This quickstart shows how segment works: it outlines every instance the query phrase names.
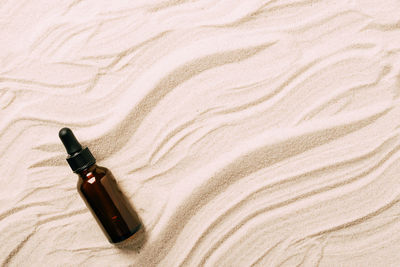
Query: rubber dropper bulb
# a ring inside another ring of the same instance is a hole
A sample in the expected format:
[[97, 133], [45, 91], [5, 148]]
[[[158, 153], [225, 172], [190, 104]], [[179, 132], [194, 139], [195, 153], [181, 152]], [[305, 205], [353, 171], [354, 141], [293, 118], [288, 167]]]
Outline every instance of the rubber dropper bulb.
[[78, 140], [76, 138], [71, 129], [67, 128], [62, 128], [59, 132], [59, 136], [66, 149], [66, 150], [69, 155], [73, 155], [78, 152], [82, 150], [82, 147]]

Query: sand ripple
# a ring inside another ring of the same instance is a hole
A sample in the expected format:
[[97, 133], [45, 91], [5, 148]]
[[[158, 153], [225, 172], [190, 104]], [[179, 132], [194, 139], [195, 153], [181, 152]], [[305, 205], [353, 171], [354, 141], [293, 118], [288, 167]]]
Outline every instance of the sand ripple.
[[[13, 266], [339, 266], [399, 266], [400, 259], [400, 3], [395, 0], [374, 1], [260, 0], [234, 1], [189, 1], [185, 0], [107, 1], [3, 1], [0, 5], [0, 144], [0, 236], [3, 244], [0, 248], [0, 265]], [[146, 226], [137, 239], [124, 246], [112, 246], [106, 240], [75, 190], [77, 178], [69, 170], [57, 132], [63, 126], [71, 127], [84, 144], [89, 145], [99, 164], [110, 168], [134, 206]]]

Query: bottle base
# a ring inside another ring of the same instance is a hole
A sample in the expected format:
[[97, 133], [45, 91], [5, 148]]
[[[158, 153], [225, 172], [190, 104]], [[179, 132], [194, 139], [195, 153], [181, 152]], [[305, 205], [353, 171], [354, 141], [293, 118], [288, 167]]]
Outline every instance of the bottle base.
[[129, 234], [119, 237], [118, 238], [113, 240], [108, 240], [111, 242], [109, 243], [116, 244], [124, 242], [122, 241], [130, 240], [134, 238], [141, 228], [141, 224], [140, 223], [137, 227], [132, 230]]

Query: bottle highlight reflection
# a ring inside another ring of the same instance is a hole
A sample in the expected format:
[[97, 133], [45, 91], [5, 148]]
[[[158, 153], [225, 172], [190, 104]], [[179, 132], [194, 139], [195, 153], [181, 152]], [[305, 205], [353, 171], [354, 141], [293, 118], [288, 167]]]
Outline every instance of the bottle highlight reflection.
[[128, 238], [134, 234], [140, 229], [141, 225], [139, 218], [119, 188], [113, 175], [108, 169], [97, 165], [95, 159], [88, 148], [83, 148], [76, 139], [71, 130], [67, 128], [60, 129], [59, 135], [66, 148], [69, 155], [67, 160], [73, 171], [79, 175], [77, 186], [78, 191], [100, 226], [106, 236], [111, 243], [115, 243], [120, 242]]

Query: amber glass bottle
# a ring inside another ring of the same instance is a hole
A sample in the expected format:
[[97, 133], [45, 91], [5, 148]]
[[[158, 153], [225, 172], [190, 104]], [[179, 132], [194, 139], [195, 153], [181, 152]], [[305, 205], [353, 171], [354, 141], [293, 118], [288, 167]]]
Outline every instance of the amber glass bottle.
[[78, 174], [79, 178], [77, 186], [78, 191], [100, 226], [106, 236], [111, 243], [115, 243], [120, 242], [128, 238], [137, 232], [140, 228], [141, 224], [137, 215], [119, 188], [112, 173], [106, 168], [96, 165], [96, 161], [88, 148], [83, 148], [77, 140], [72, 132], [69, 128], [64, 128], [59, 131], [59, 136], [63, 143], [69, 155], [67, 161], [74, 172]]

